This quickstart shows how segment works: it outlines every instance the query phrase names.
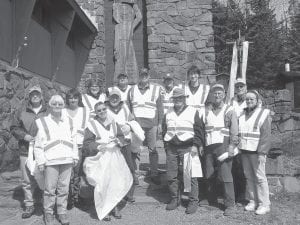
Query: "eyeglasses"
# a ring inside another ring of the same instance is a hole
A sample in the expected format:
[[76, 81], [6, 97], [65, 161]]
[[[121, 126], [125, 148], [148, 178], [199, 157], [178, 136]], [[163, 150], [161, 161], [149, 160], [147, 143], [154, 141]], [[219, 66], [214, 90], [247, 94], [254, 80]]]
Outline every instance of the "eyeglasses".
[[103, 112], [107, 111], [107, 108], [103, 108], [101, 109], [97, 109], [96, 112]]
[[53, 106], [63, 107], [65, 105], [63, 103], [55, 102], [50, 105]]

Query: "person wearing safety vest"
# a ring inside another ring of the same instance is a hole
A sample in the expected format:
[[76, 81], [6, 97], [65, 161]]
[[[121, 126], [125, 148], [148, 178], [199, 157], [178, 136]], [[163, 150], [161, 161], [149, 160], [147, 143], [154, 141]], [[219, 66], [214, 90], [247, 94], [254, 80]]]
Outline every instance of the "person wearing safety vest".
[[192, 106], [199, 110], [199, 109], [203, 109], [210, 90], [210, 86], [205, 84], [200, 83], [200, 71], [198, 67], [193, 65], [188, 69], [187, 74], [188, 83], [184, 85], [185, 93], [185, 94], [189, 96], [186, 101], [187, 105]]
[[[212, 88], [212, 106], [205, 109], [205, 118], [206, 146], [204, 150], [204, 156], [205, 166], [204, 171], [208, 186], [208, 200], [211, 205], [218, 205], [216, 188], [215, 183], [215, 174], [216, 174], [222, 185], [224, 192], [224, 201], [225, 209], [224, 216], [230, 216], [236, 212], [235, 203], [235, 196], [232, 173], [232, 160], [235, 153], [236, 147], [238, 144], [238, 120], [236, 114], [230, 105], [224, 104], [225, 94], [225, 90], [222, 84], [215, 84]], [[224, 155], [229, 156], [224, 160], [222, 159]]]
[[24, 192], [24, 199], [25, 209], [22, 214], [22, 218], [28, 218], [33, 215], [35, 210], [34, 205], [34, 200], [33, 195], [38, 186], [34, 178], [27, 167], [26, 162], [27, 162], [30, 143], [34, 143], [34, 138], [37, 132], [34, 125], [36, 119], [47, 114], [47, 108], [43, 102], [42, 91], [40, 86], [36, 85], [29, 89], [29, 101], [26, 110], [20, 110], [15, 116], [12, 122], [10, 129], [12, 134], [18, 141], [20, 156], [20, 167], [22, 174], [22, 188]]
[[139, 74], [139, 83], [131, 88], [129, 95], [129, 103], [130, 109], [134, 116], [136, 120], [140, 125], [143, 129], [145, 133], [145, 140], [143, 144], [148, 147], [149, 152], [150, 170], [150, 177], [151, 181], [155, 184], [160, 184], [160, 179], [158, 175], [158, 154], [156, 146], [157, 135], [161, 129], [161, 124], [163, 117], [163, 107], [161, 94], [161, 87], [155, 84], [149, 83], [150, 75], [148, 69], [142, 68]]
[[[241, 202], [245, 200], [245, 189], [246, 184], [245, 177], [243, 171], [241, 158], [241, 154], [239, 154], [234, 157], [232, 167], [232, 173], [234, 182], [236, 199], [237, 202]], [[246, 82], [245, 80], [241, 78], [237, 78], [235, 82], [235, 96], [231, 99], [230, 104], [233, 108], [236, 113], [238, 118], [242, 113], [246, 107], [246, 103], [245, 98], [247, 91], [247, 87]]]
[[94, 106], [97, 102], [102, 101], [103, 103], [106, 99], [106, 94], [101, 92], [101, 83], [99, 79], [91, 79], [87, 81], [87, 93], [82, 95], [82, 99], [84, 107], [86, 107], [89, 111], [91, 116], [94, 116]]
[[[178, 87], [174, 89], [171, 99], [174, 101], [174, 106], [165, 114], [162, 126], [162, 130], [164, 143], [166, 147], [167, 163], [167, 173], [168, 185], [171, 196], [171, 201], [166, 205], [166, 210], [174, 210], [180, 205], [180, 184], [184, 181], [184, 189], [187, 189], [187, 182], [190, 188], [187, 190], [189, 193], [189, 203], [185, 211], [187, 214], [191, 214], [195, 213], [198, 207], [198, 180], [196, 175], [200, 173], [200, 178], [202, 175], [202, 170], [199, 156], [202, 151], [205, 140], [204, 125], [203, 121], [199, 116], [199, 112], [193, 107], [186, 105], [186, 96], [183, 89]], [[183, 171], [186, 171], [187, 164], [192, 164], [195, 159], [198, 164], [197, 171], [193, 171], [193, 165], [191, 165], [191, 174], [187, 173], [188, 177]], [[184, 177], [184, 179], [180, 178]]]
[[[130, 130], [129, 126], [119, 124], [109, 115], [106, 104], [103, 102], [97, 102], [94, 109], [95, 110], [96, 116], [90, 119], [89, 124], [86, 130], [83, 143], [85, 152], [84, 155], [88, 157], [94, 156], [101, 152], [106, 155], [106, 145], [112, 143], [117, 143], [118, 149], [123, 147], [129, 144], [128, 140], [126, 140], [125, 136]], [[119, 193], [113, 198], [117, 198], [121, 197], [120, 200], [125, 197], [126, 193], [122, 196], [119, 196], [121, 191], [123, 192], [124, 187], [120, 186], [113, 187], [115, 190], [110, 190], [105, 188], [111, 188], [110, 182], [112, 182], [113, 178], [117, 180], [128, 179], [125, 177], [118, 177], [118, 173], [113, 175], [117, 177], [109, 178], [104, 178], [103, 182], [107, 182], [109, 183], [102, 184], [102, 188], [107, 190], [105, 193], [100, 193], [100, 195], [104, 195], [109, 191], [113, 191]], [[111, 212], [110, 212], [102, 218], [105, 221], [111, 221], [110, 213], [117, 219], [121, 219], [120, 209], [117, 202], [111, 209]], [[104, 171], [103, 176], [111, 176], [111, 171]], [[121, 154], [121, 158], [117, 158], [124, 161], [126, 167], [127, 167], [123, 154]], [[123, 162], [106, 162], [110, 164], [115, 163], [119, 165]], [[115, 158], [107, 157], [110, 159], [117, 159]], [[110, 154], [108, 149], [107, 154]], [[127, 168], [123, 168], [124, 171]], [[96, 205], [96, 199], [94, 199]], [[98, 177], [101, 179], [103, 177]], [[123, 182], [120, 181], [119, 184]], [[129, 192], [130, 187], [128, 187]], [[104, 157], [104, 155], [101, 156]], [[97, 207], [97, 205], [94, 206]]]
[[258, 215], [262, 215], [268, 213], [270, 209], [269, 189], [265, 169], [266, 159], [271, 143], [271, 125], [270, 110], [264, 108], [259, 106], [259, 95], [257, 91], [248, 91], [246, 95], [246, 101], [247, 107], [239, 118], [239, 136], [240, 140], [239, 147], [242, 153], [242, 161], [244, 172], [246, 179], [246, 192], [249, 202], [245, 207], [245, 211], [254, 211]]
[[[127, 123], [126, 122], [134, 120], [134, 118], [126, 104], [122, 101], [121, 100], [121, 93], [117, 90], [112, 90], [109, 95], [108, 100], [106, 105], [108, 110], [108, 115], [112, 117], [117, 123], [121, 125], [125, 125]], [[132, 153], [130, 148], [128, 147], [131, 145], [127, 145], [123, 147], [122, 146], [121, 151], [132, 174], [134, 181], [135, 181], [132, 186], [125, 199], [126, 200], [132, 204], [135, 200], [133, 196], [136, 183], [137, 184], [138, 184], [138, 180], [135, 174], [136, 168], [136, 166], [135, 161], [137, 157], [137, 153]]]
[[58, 218], [61, 224], [68, 225], [69, 223], [66, 212], [70, 179], [72, 171], [72, 167], [77, 165], [79, 159], [78, 154], [78, 149], [75, 138], [73, 134], [73, 127], [71, 119], [63, 115], [62, 110], [65, 105], [63, 98], [59, 95], [53, 95], [49, 101], [50, 111], [49, 115], [40, 118], [36, 120], [36, 125], [38, 129], [34, 147], [34, 153], [37, 165], [39, 170], [44, 173], [45, 180], [44, 199], [43, 205], [44, 209], [45, 223], [47, 225], [54, 225], [54, 218], [53, 211], [56, 203]]
[[128, 105], [128, 101], [127, 103], [128, 97], [128, 93], [132, 86], [128, 84], [128, 75], [124, 73], [120, 73], [117, 77], [117, 85], [112, 87], [110, 87], [108, 88], [106, 93], [107, 97], [109, 97], [112, 90], [116, 90], [120, 92], [121, 97], [121, 101]]
[[67, 92], [66, 97], [66, 107], [63, 111], [67, 117], [72, 120], [73, 127], [76, 137], [76, 143], [78, 147], [78, 152], [79, 160], [77, 165], [73, 168], [71, 178], [69, 193], [68, 204], [67, 208], [70, 209], [74, 207], [79, 205], [80, 178], [82, 174], [82, 147], [85, 129], [87, 125], [89, 118], [89, 111], [83, 105], [82, 101], [82, 97], [80, 93], [77, 89], [72, 89]]
[[174, 75], [169, 73], [163, 76], [163, 89], [161, 94], [162, 96], [163, 105], [164, 109], [164, 114], [166, 114], [168, 110], [170, 110], [172, 109], [174, 105], [172, 100], [171, 98], [173, 94], [173, 91], [176, 86], [175, 87]]

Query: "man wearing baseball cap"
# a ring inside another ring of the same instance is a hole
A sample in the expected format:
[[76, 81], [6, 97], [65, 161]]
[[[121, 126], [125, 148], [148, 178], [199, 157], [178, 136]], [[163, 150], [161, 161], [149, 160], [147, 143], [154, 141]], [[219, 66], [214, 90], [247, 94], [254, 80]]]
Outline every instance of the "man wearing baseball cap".
[[117, 77], [117, 84], [114, 86], [108, 88], [106, 93], [107, 97], [109, 97], [112, 90], [116, 90], [120, 93], [121, 101], [122, 101], [127, 104], [128, 104], [127, 99], [128, 101], [128, 93], [132, 86], [128, 84], [128, 75], [124, 73], [120, 73]]
[[231, 100], [231, 104], [235, 111], [238, 117], [240, 116], [246, 106], [245, 98], [247, 91], [247, 87], [246, 82], [245, 80], [241, 78], [237, 78], [235, 82], [235, 91], [236, 95]]
[[[225, 90], [222, 84], [214, 84], [211, 89], [213, 94], [212, 99], [212, 106], [205, 109], [205, 118], [206, 144], [204, 152], [204, 160], [205, 164], [204, 168], [205, 176], [208, 182], [208, 200], [211, 205], [215, 205], [218, 204], [217, 199], [217, 195], [215, 183], [215, 173], [222, 184], [224, 192], [224, 200], [225, 210], [224, 215], [229, 216], [235, 213], [235, 197], [233, 181], [231, 170], [232, 168], [232, 160], [236, 146], [238, 145], [238, 120], [236, 114], [231, 106], [224, 103], [225, 95]], [[229, 158], [223, 161], [219, 161], [219, 157], [228, 151]]]
[[164, 88], [161, 93], [163, 98], [162, 98], [164, 110], [164, 114], [173, 107], [173, 102], [171, 98], [173, 94], [173, 91], [176, 86], [175, 87], [174, 75], [170, 73], [168, 73], [163, 76], [163, 86]]
[[34, 192], [38, 186], [34, 178], [30, 173], [29, 169], [27, 168], [26, 163], [28, 156], [29, 145], [33, 145], [34, 141], [37, 131], [35, 124], [35, 120], [41, 116], [46, 115], [47, 108], [43, 103], [42, 91], [39, 85], [34, 85], [29, 90], [29, 101], [27, 106], [25, 110], [21, 110], [16, 113], [14, 118], [10, 129], [12, 134], [18, 141], [20, 157], [20, 167], [22, 174], [22, 186], [24, 193], [24, 199], [25, 209], [22, 214], [22, 218], [28, 218], [32, 216], [35, 210], [33, 196]]
[[149, 152], [150, 170], [150, 180], [155, 184], [160, 184], [160, 178], [158, 172], [158, 154], [156, 146], [157, 135], [163, 118], [163, 109], [161, 93], [162, 91], [160, 86], [156, 84], [150, 83], [150, 76], [149, 72], [147, 68], [142, 68], [140, 71], [138, 84], [134, 85], [131, 89], [128, 96], [129, 100], [128, 100], [131, 111], [135, 117], [136, 121], [140, 124], [145, 133], [145, 138], [144, 145], [148, 147]]
[[[204, 124], [202, 118], [199, 117], [199, 112], [194, 107], [186, 105], [186, 98], [188, 97], [185, 93], [183, 89], [176, 87], [173, 92], [172, 98], [174, 105], [165, 115], [162, 125], [162, 129], [164, 144], [166, 148], [167, 173], [168, 185], [171, 197], [171, 201], [166, 205], [166, 210], [174, 210], [179, 206], [181, 194], [180, 191], [180, 184], [184, 182], [184, 191], [189, 192], [189, 203], [186, 209], [186, 214], [191, 214], [195, 213], [198, 207], [198, 182], [197, 177], [202, 177], [202, 170], [199, 156], [202, 151], [205, 141]], [[192, 165], [190, 169], [188, 165]], [[185, 178], [182, 181], [181, 177]]]

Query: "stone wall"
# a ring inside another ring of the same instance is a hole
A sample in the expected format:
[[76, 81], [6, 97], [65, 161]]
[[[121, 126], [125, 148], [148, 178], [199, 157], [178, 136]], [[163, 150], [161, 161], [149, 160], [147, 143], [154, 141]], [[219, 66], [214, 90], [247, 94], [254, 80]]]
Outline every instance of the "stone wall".
[[296, 113], [292, 111], [291, 96], [289, 90], [285, 89], [281, 90], [259, 90], [259, 92], [263, 98], [263, 104], [272, 111], [272, 141], [271, 150], [266, 165], [266, 172], [268, 175], [269, 184], [271, 192], [275, 193], [283, 189], [287, 191], [292, 191], [293, 189], [291, 184], [294, 184], [300, 187], [296, 178], [300, 175], [300, 114]]
[[88, 12], [88, 16], [97, 24], [95, 24], [98, 30], [98, 33], [95, 39], [86, 64], [82, 77], [81, 81], [78, 86], [80, 90], [85, 91], [85, 83], [87, 79], [92, 78], [97, 78], [101, 80], [105, 88], [105, 40], [104, 17], [104, 0], [76, 0], [76, 1], [84, 11]]
[[210, 10], [212, 7], [212, 0], [159, 0], [155, 1], [151, 0], [146, 0], [147, 14], [148, 49], [149, 63], [149, 68], [158, 73], [157, 78], [168, 72], [173, 72], [180, 80], [185, 80], [186, 72], [189, 67], [193, 64], [198, 66], [201, 70], [203, 75], [215, 75], [215, 63], [214, 44], [212, 24], [212, 14]]
[[18, 166], [19, 158], [17, 141], [9, 132], [11, 124], [13, 117], [18, 110], [25, 107], [28, 99], [28, 89], [32, 86], [36, 84], [40, 85], [43, 91], [44, 99], [47, 102], [52, 94], [57, 93], [66, 94], [67, 88], [63, 86], [56, 83], [53, 83], [46, 79], [36, 75], [20, 69], [15, 69], [10, 66], [4, 62], [0, 61], [0, 128], [0, 171], [5, 170], [9, 170], [16, 169]]

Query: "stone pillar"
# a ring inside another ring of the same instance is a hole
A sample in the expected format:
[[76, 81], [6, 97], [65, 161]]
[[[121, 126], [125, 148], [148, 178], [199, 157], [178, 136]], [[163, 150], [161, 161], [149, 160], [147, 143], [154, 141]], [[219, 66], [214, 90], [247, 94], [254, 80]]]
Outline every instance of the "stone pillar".
[[163, 74], [170, 72], [174, 73], [180, 80], [185, 80], [187, 69], [193, 64], [199, 67], [203, 75], [207, 75], [211, 78], [215, 73], [215, 58], [212, 22], [212, 14], [210, 10], [212, 9], [212, 0], [161, 0], [159, 1], [147, 0], [147, 19], [148, 43], [149, 67], [158, 73], [158, 79]]

